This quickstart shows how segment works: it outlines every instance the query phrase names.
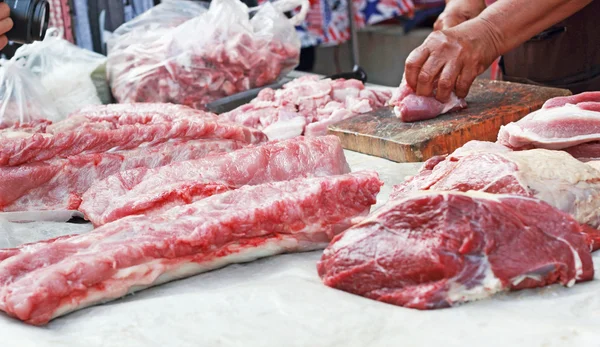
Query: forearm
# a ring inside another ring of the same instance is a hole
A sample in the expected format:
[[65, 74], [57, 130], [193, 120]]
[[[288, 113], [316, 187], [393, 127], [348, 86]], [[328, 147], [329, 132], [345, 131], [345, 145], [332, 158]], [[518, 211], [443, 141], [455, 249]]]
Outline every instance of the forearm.
[[487, 8], [477, 17], [476, 23], [462, 23], [466, 26], [473, 26], [469, 30], [484, 31], [494, 43], [499, 56], [513, 49], [555, 24], [569, 17], [589, 4], [593, 0], [532, 0], [528, 1], [516, 0], [499, 0]]
[[446, 0], [446, 6], [442, 14], [438, 18], [438, 19], [434, 25], [434, 30], [445, 30], [456, 26], [462, 23], [478, 16], [485, 8], [485, 0]]

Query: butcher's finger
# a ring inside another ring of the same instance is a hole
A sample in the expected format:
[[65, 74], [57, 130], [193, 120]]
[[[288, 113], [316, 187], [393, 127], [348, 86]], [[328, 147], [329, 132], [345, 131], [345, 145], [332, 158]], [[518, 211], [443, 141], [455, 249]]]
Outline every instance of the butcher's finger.
[[455, 89], [457, 97], [461, 98], [465, 98], [468, 94], [472, 84], [477, 76], [476, 70], [469, 66], [464, 66], [459, 75], [456, 82], [456, 87]]
[[0, 21], [0, 35], [4, 35], [5, 34], [11, 30], [13, 26], [13, 20], [10, 18], [6, 18], [1, 20]]
[[408, 85], [414, 90], [416, 90], [418, 82], [418, 77], [421, 70], [423, 66], [427, 60], [430, 54], [428, 49], [421, 46], [411, 52], [407, 58], [405, 64], [405, 78]]
[[7, 39], [6, 35], [1, 35], [0, 38], [0, 50], [4, 48], [8, 43], [8, 37]]
[[438, 76], [444, 67], [446, 60], [438, 58], [430, 54], [430, 56], [423, 66], [418, 76], [418, 82], [416, 92], [417, 95], [422, 96], [431, 96], [435, 87], [434, 83], [438, 80]]
[[447, 102], [455, 88], [456, 83], [460, 72], [461, 72], [462, 65], [458, 62], [453, 60], [446, 63], [442, 71], [438, 82], [436, 95], [436, 99], [441, 102]]
[[4, 2], [0, 3], [0, 19], [2, 19], [9, 18], [10, 14], [10, 6]]

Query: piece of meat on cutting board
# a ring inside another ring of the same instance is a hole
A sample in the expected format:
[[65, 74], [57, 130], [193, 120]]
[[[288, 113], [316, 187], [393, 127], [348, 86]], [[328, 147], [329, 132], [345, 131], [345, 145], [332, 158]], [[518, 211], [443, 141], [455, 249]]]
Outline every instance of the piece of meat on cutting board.
[[288, 180], [299, 177], [335, 175], [346, 173], [350, 171], [339, 140], [334, 135], [314, 138], [302, 137], [276, 142], [270, 142], [260, 146], [252, 146], [208, 158], [175, 163], [154, 169], [139, 168], [118, 173], [103, 180], [94, 183], [84, 195], [80, 209], [94, 225], [101, 225], [129, 215], [138, 214], [154, 214], [177, 205], [186, 204], [222, 192], [238, 188], [243, 185], [254, 185], [268, 182]]
[[416, 95], [415, 91], [403, 79], [399, 87], [393, 92], [392, 97], [387, 104], [394, 107], [394, 112], [397, 117], [404, 122], [415, 122], [434, 118], [446, 113], [466, 108], [467, 104], [465, 100], [457, 97], [453, 92], [447, 102], [439, 102], [434, 96], [426, 97]]
[[84, 307], [119, 298], [131, 292], [225, 266], [232, 263], [245, 262], [281, 253], [312, 250], [325, 247], [334, 236], [365, 217], [374, 203], [382, 183], [375, 172], [366, 171], [343, 175], [303, 179], [249, 186], [214, 196], [152, 216], [131, 216], [106, 225], [88, 233], [30, 245], [8, 252], [0, 264], [0, 310], [28, 323], [42, 325], [54, 318]]
[[579, 223], [568, 215], [537, 199], [510, 195], [499, 195], [476, 192], [432, 192], [414, 192], [400, 199], [391, 200], [366, 219], [335, 238], [326, 249], [318, 266], [319, 274], [326, 285], [375, 300], [416, 309], [433, 309], [447, 307], [464, 302], [486, 298], [503, 291], [540, 287], [556, 283], [568, 286], [593, 279], [594, 269], [586, 238]]
[[476, 80], [473, 85], [467, 98], [468, 108], [445, 114], [435, 118], [422, 121], [406, 123], [397, 118], [391, 107], [381, 108], [372, 112], [344, 120], [329, 127], [329, 133], [340, 137], [343, 148], [400, 162], [421, 162], [437, 155], [446, 155], [472, 140], [495, 141], [501, 125], [516, 121], [542, 106], [550, 98], [571, 94], [566, 90], [498, 81]]

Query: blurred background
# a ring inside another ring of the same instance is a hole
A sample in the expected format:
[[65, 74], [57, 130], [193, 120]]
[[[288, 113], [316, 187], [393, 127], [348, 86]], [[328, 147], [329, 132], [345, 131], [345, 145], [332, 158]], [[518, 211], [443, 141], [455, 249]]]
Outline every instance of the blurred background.
[[[353, 0], [354, 12], [353, 24], [357, 33], [357, 48], [360, 66], [368, 72], [369, 82], [394, 87], [400, 83], [403, 73], [405, 59], [412, 50], [420, 45], [430, 32], [437, 16], [444, 10], [445, 0]], [[352, 70], [352, 57], [350, 43], [350, 24], [346, 0], [310, 0], [311, 6], [309, 13], [303, 24], [297, 27], [297, 31], [302, 41], [302, 50], [300, 62], [297, 70], [327, 75]], [[161, 0], [50, 0], [51, 12], [50, 27], [60, 28], [64, 33], [65, 39], [79, 46], [99, 53], [106, 54], [105, 38], [119, 26], [158, 4]], [[1, 52], [5, 58], [10, 58], [18, 46], [12, 43]], [[257, 6], [257, 0], [245, 0], [247, 6]], [[268, 0], [258, 0], [259, 3]]]

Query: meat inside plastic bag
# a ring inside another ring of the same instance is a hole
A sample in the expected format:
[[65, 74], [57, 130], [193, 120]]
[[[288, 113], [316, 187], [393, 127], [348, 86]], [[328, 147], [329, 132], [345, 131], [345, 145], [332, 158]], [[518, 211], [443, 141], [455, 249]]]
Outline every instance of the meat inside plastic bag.
[[209, 102], [250, 89], [271, 84], [293, 69], [299, 63], [300, 42], [292, 22], [270, 3], [261, 6], [251, 19], [248, 7], [238, 0], [216, 0], [211, 2], [209, 9], [188, 20], [182, 16], [169, 16], [153, 26], [149, 20], [151, 16], [158, 18], [162, 12], [173, 14], [170, 2], [158, 6], [150, 13], [139, 17], [138, 26], [144, 30], [137, 30], [135, 20], [120, 34], [120, 27], [108, 44], [108, 74], [114, 96], [120, 103], [139, 102], [168, 102], [182, 104], [201, 109]]

